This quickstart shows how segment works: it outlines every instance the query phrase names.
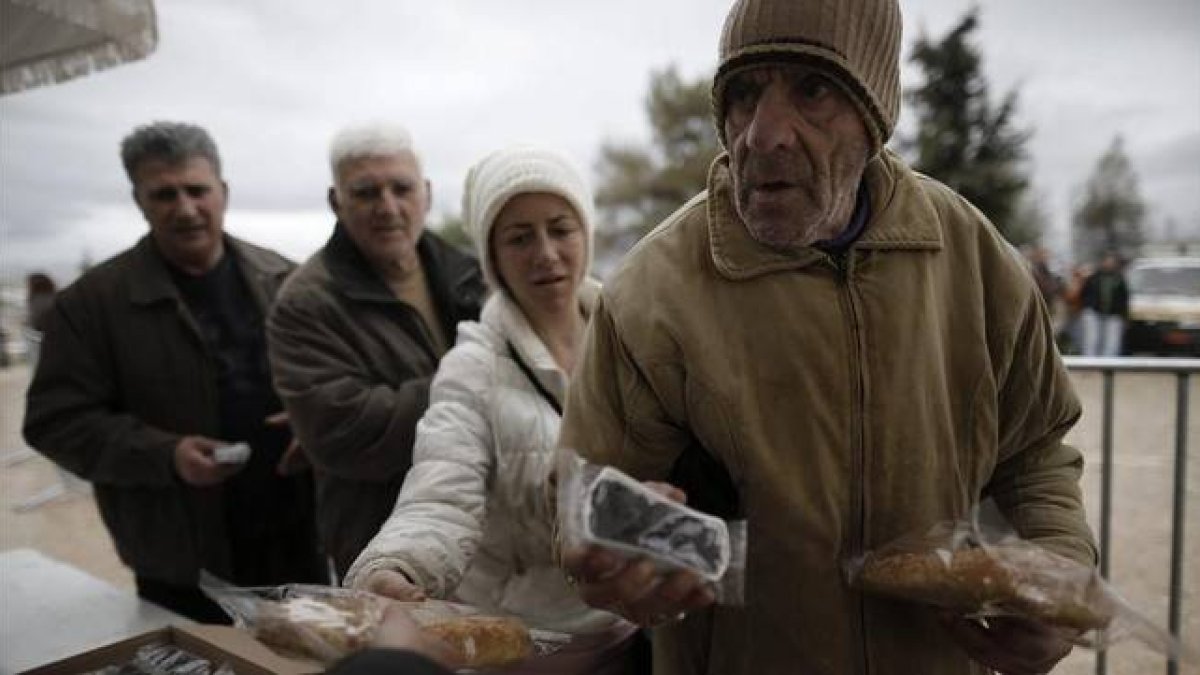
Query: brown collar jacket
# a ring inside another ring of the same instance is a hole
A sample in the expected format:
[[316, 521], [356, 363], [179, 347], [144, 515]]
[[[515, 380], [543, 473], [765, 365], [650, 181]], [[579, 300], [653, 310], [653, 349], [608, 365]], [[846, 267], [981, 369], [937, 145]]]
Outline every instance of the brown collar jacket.
[[[269, 349], [275, 386], [289, 413], [293, 429], [314, 466], [317, 483], [318, 531], [341, 577], [390, 514], [411, 461], [416, 425], [428, 405], [429, 385], [440, 358], [418, 310], [397, 298], [373, 271], [339, 224], [326, 246], [306, 262], [286, 284], [268, 322]], [[476, 261], [426, 231], [417, 248], [445, 336], [454, 336], [458, 321], [477, 319], [484, 292], [482, 278]]]
[[[1060, 442], [1081, 411], [1052, 339], [1052, 329], [1032, 279], [1013, 250], [972, 206], [938, 182], [914, 173], [888, 152], [870, 161], [865, 178], [872, 209], [864, 234], [843, 254], [835, 257], [811, 248], [785, 253], [754, 241], [734, 212], [727, 157], [718, 158], [710, 172], [709, 187], [638, 244], [607, 285], [591, 325], [587, 352], [571, 386], [560, 444], [649, 480], [674, 476], [696, 504], [721, 502], [749, 519], [745, 607], [716, 607], [656, 632], [656, 673], [758, 675], [968, 674], [986, 672], [950, 642], [930, 611], [917, 605], [863, 596], [843, 582], [843, 562], [908, 532], [963, 515], [982, 498], [992, 495], [1022, 535], [1075, 559], [1092, 562], [1095, 548], [1085, 522], [1078, 485], [1082, 455]], [[696, 453], [728, 472], [726, 496], [719, 481], [678, 471]]]

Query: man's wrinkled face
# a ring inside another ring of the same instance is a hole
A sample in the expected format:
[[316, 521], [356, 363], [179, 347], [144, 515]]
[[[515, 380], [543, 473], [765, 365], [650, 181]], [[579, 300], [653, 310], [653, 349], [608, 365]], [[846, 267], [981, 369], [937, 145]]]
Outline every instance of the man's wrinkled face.
[[798, 64], [767, 64], [734, 74], [726, 86], [724, 130], [729, 148], [736, 210], [755, 240], [775, 248], [796, 248], [836, 236], [847, 223], [870, 152], [870, 139], [863, 122], [848, 95], [821, 70]]
[[416, 157], [409, 151], [395, 154], [348, 159], [340, 164], [336, 173], [334, 190], [330, 200], [331, 206], [359, 251], [378, 269], [407, 268], [417, 262], [416, 245], [421, 235], [430, 203], [428, 185], [421, 173]]
[[134, 198], [150, 227], [151, 235], [159, 250], [172, 264], [191, 273], [202, 273], [212, 268], [220, 258], [223, 248], [222, 236], [224, 215], [228, 198], [227, 188], [208, 159], [200, 157], [191, 157], [180, 162], [169, 162], [159, 159], [147, 159], [138, 163], [133, 172]]

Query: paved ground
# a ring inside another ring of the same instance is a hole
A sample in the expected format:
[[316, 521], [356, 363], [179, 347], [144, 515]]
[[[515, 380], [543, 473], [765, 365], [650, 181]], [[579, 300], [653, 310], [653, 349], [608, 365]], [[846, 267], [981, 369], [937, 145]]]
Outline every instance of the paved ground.
[[[1160, 624], [1166, 625], [1175, 425], [1175, 380], [1171, 377], [1134, 375], [1118, 377], [1116, 391], [1112, 566], [1112, 580], [1132, 604]], [[61, 480], [51, 464], [37, 456], [0, 467], [0, 550], [24, 547], [35, 548], [124, 588], [132, 588], [131, 574], [119, 563], [89, 495], [77, 492], [21, 513], [11, 508]], [[1200, 406], [1200, 378], [1193, 378], [1190, 388], [1184, 596], [1184, 639], [1187, 644], [1200, 645], [1200, 552]], [[1085, 417], [1068, 438], [1088, 456], [1085, 495], [1094, 530], [1099, 531], [1101, 376], [1083, 373], [1075, 380], [1085, 407]], [[17, 367], [0, 370], [0, 456], [23, 450], [19, 434], [28, 369]], [[1109, 673], [1124, 675], [1165, 672], [1164, 662], [1137, 645], [1122, 643], [1109, 651]], [[1080, 650], [1054, 672], [1077, 675], [1094, 672], [1093, 654]], [[1200, 665], [1186, 667], [1180, 672], [1200, 674]]]

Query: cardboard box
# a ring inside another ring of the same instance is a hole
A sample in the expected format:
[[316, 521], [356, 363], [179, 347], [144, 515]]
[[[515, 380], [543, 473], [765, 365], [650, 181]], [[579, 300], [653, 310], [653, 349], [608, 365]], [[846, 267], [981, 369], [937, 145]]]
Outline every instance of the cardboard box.
[[148, 632], [29, 670], [23, 675], [71, 675], [90, 672], [111, 665], [117, 665], [130, 661], [141, 646], [155, 642], [166, 642], [215, 664], [226, 663], [239, 675], [310, 675], [323, 672], [323, 667], [316, 662], [287, 658], [277, 654], [242, 630], [228, 626], [206, 625], [171, 626]]

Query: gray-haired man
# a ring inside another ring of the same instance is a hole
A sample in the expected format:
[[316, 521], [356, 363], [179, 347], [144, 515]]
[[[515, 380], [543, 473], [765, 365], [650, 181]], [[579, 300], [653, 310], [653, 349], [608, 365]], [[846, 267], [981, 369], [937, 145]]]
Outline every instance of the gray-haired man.
[[327, 196], [337, 220], [330, 241], [301, 267], [284, 288], [268, 324], [274, 378], [304, 448], [315, 466], [318, 489], [318, 522], [322, 540], [341, 577], [391, 513], [411, 460], [416, 427], [428, 404], [429, 384], [443, 354], [453, 342], [458, 321], [477, 318], [485, 289], [476, 260], [452, 248], [424, 227], [430, 204], [430, 190], [408, 132], [394, 124], [375, 123], [349, 127], [334, 137], [329, 158], [334, 183]]
[[[95, 267], [59, 294], [47, 320], [41, 358], [28, 393], [24, 433], [29, 445], [93, 484], [99, 508], [122, 560], [133, 569], [139, 595], [201, 622], [229, 622], [224, 613], [195, 587], [202, 568], [242, 585], [256, 585], [324, 579], [316, 544], [311, 475], [292, 471], [287, 456], [291, 434], [276, 416], [282, 408], [270, 385], [263, 326], [267, 308], [294, 265], [277, 254], [231, 237], [223, 231], [228, 194], [215, 144], [204, 129], [186, 123], [158, 122], [135, 129], [122, 143], [121, 153], [134, 199], [151, 229], [134, 247]], [[238, 442], [249, 444], [251, 454], [241, 462], [222, 462], [218, 448]]]

